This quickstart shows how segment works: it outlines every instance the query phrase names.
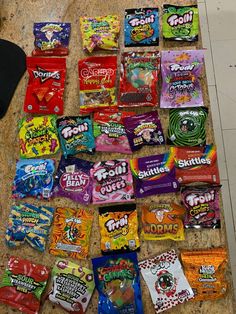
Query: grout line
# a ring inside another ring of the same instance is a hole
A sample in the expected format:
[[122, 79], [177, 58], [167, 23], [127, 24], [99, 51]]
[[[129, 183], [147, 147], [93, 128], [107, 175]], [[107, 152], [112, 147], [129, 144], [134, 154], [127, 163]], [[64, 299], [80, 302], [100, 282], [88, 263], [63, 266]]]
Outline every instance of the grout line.
[[222, 131], [235, 131], [236, 129], [236, 128], [232, 128], [228, 129], [227, 128], [223, 128]]

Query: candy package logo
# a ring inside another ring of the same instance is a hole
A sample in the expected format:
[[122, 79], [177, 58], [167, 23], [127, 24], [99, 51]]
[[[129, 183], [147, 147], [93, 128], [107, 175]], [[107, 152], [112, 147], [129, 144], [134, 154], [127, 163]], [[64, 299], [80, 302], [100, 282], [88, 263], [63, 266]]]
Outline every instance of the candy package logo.
[[138, 178], [141, 179], [150, 178], [157, 175], [170, 172], [170, 169], [167, 167], [156, 167], [154, 168], [153, 168], [149, 170], [143, 171], [139, 171], [138, 174]]
[[96, 171], [94, 172], [94, 176], [98, 182], [109, 179], [110, 178], [115, 178], [113, 177], [124, 175], [128, 173], [128, 164], [126, 161], [122, 161], [114, 166], [115, 167], [102, 167]]
[[100, 130], [101, 133], [106, 134], [110, 137], [114, 138], [115, 137], [117, 138], [125, 134], [125, 130], [123, 126], [121, 124], [115, 123], [112, 122], [107, 125], [101, 125]]
[[134, 129], [134, 134], [137, 136], [141, 135], [146, 132], [153, 132], [157, 127], [157, 125], [153, 123], [149, 122], [151, 123], [143, 123], [138, 126]]
[[60, 184], [63, 189], [67, 191], [77, 192], [81, 192], [85, 190], [85, 189], [89, 183], [89, 176], [82, 172], [81, 172], [77, 171], [79, 172], [67, 173], [63, 173], [61, 177], [60, 178]]
[[123, 217], [118, 220], [113, 219], [109, 219], [105, 224], [106, 229], [107, 227], [108, 232], [112, 232], [118, 230], [123, 229], [123, 228], [128, 226], [128, 216], [126, 213]]
[[60, 74], [60, 72], [59, 71], [55, 71], [51, 72], [44, 69], [38, 66], [37, 65], [37, 70], [34, 70], [32, 71], [34, 76], [36, 79], [39, 78], [41, 82], [42, 83], [43, 83], [49, 79], [54, 79], [59, 80], [61, 79]]
[[215, 267], [212, 265], [202, 265], [200, 268], [199, 272], [200, 276], [199, 281], [202, 282], [215, 282], [217, 279], [213, 276], [215, 273]]
[[192, 23], [193, 21], [194, 12], [192, 10], [182, 15], [174, 14], [170, 16], [167, 20], [168, 24], [172, 27], [189, 23]]
[[80, 133], [87, 132], [89, 129], [88, 123], [87, 122], [83, 122], [83, 123], [73, 127], [71, 126], [65, 127], [61, 132], [62, 136], [66, 139], [72, 138], [74, 136]]
[[39, 166], [29, 165], [25, 166], [25, 170], [24, 168], [25, 173], [32, 173], [37, 174], [39, 172], [45, 173], [47, 172], [46, 170], [47, 166], [47, 162], [45, 162], [38, 165]]
[[11, 284], [16, 287], [16, 290], [26, 294], [30, 292], [33, 292], [37, 288], [41, 286], [40, 283], [36, 282], [35, 281], [32, 277], [29, 277], [21, 274], [15, 275], [12, 274], [11, 277]]
[[211, 190], [210, 192], [206, 193], [203, 195], [199, 195], [196, 193], [192, 193], [187, 195], [186, 198], [186, 202], [191, 206], [196, 206], [200, 204], [205, 204], [211, 202], [215, 200], [215, 196], [216, 192], [215, 190]]
[[111, 266], [97, 268], [99, 269], [96, 271], [98, 271], [100, 281], [109, 282], [116, 280], [121, 280], [130, 279], [130, 280], [134, 279], [135, 275], [135, 270], [134, 265], [131, 260], [123, 259], [119, 259], [117, 260], [109, 260], [107, 264]]
[[186, 168], [194, 166], [209, 165], [211, 165], [211, 160], [207, 158], [201, 157], [195, 157], [195, 158], [179, 160], [177, 160], [177, 164], [176, 164], [178, 168]]
[[90, 79], [92, 77], [104, 77], [104, 79], [106, 79], [114, 75], [115, 71], [111, 68], [94, 68], [91, 67], [87, 68], [83, 68], [80, 73], [81, 75], [84, 79]]
[[153, 14], [149, 16], [144, 18], [134, 18], [128, 21], [129, 24], [133, 27], [141, 25], [150, 24], [154, 23], [155, 21], [155, 15]]
[[175, 64], [171, 64], [169, 67], [171, 72], [175, 72], [180, 71], [180, 72], [187, 71], [192, 71], [194, 69], [195, 65], [196, 64], [191, 63], [193, 64], [185, 65], [185, 66], [180, 64], [174, 63]]

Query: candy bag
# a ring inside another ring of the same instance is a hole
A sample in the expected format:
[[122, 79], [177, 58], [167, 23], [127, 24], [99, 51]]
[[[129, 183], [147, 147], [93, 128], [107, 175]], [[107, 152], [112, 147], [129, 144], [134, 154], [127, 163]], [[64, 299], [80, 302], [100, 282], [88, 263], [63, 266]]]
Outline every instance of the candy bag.
[[46, 287], [49, 275], [49, 269], [43, 265], [31, 263], [30, 261], [11, 256], [8, 262], [8, 265], [3, 276], [2, 282], [0, 284], [0, 302], [8, 305], [26, 314], [38, 314], [40, 307], [40, 303], [41, 297]]
[[227, 263], [228, 262], [227, 253], [225, 248], [214, 248], [210, 249], [191, 251], [185, 251], [181, 252], [181, 258], [185, 272], [185, 274], [194, 292], [194, 301], [200, 301], [213, 300], [224, 297], [226, 294], [228, 286], [225, 275]]
[[185, 213], [185, 209], [182, 207], [174, 203], [169, 204], [143, 204], [141, 208], [142, 210], [142, 236], [144, 240], [163, 240], [170, 239], [176, 241], [181, 241], [185, 239], [184, 232], [183, 217]]
[[48, 297], [50, 301], [61, 306], [66, 312], [76, 314], [81, 314], [85, 313], [95, 287], [94, 280], [93, 272], [89, 269], [85, 268], [66, 260], [62, 259], [57, 259], [55, 264], [52, 270], [52, 287]]
[[125, 118], [124, 121], [125, 128], [131, 149], [132, 151], [136, 151], [146, 145], [160, 145], [165, 144], [164, 136], [161, 124], [157, 111], [148, 112]]
[[45, 115], [50, 114], [63, 115], [63, 98], [65, 82], [66, 70], [66, 58], [49, 58], [31, 57], [27, 57], [27, 68], [29, 75], [29, 79], [27, 88], [26, 93], [24, 105], [24, 111], [30, 113], [43, 114]]
[[100, 314], [108, 314], [106, 313], [118, 314], [131, 313], [144, 314], [143, 309], [139, 274], [138, 267], [137, 254], [133, 252], [125, 254], [106, 256], [92, 259], [95, 282], [95, 285], [99, 293], [98, 312]]
[[69, 43], [70, 36], [71, 30], [71, 24], [69, 23], [45, 22], [41, 23], [34, 23], [34, 33], [35, 39], [34, 43], [35, 47], [34, 51], [32, 53], [33, 56], [63, 56], [68, 55], [69, 51], [68, 47]]
[[198, 40], [199, 28], [199, 14], [197, 5], [183, 6], [179, 6], [167, 4], [164, 4], [163, 13], [163, 22], [162, 26], [163, 30], [163, 38], [167, 40], [181, 41], [185, 41], [192, 42]]
[[54, 217], [53, 229], [52, 234], [52, 239], [49, 251], [49, 253], [55, 255], [63, 257], [68, 257], [80, 259], [84, 259], [88, 256], [89, 246], [89, 242], [93, 219], [93, 214], [91, 211], [83, 209], [57, 208]]
[[75, 155], [84, 152], [93, 153], [95, 148], [95, 139], [94, 141], [92, 122], [89, 116], [83, 117], [78, 117], [68, 116], [66, 117], [62, 117], [57, 120], [57, 126], [61, 144], [62, 150], [65, 157], [67, 158], [68, 155]]
[[179, 304], [181, 304], [193, 298], [193, 292], [185, 276], [181, 265], [175, 250], [171, 250], [164, 253], [153, 258], [150, 258], [139, 263], [139, 268], [144, 279], [148, 287], [154, 306], [156, 314], [160, 313], [169, 309]]
[[96, 146], [96, 151], [111, 152], [117, 152], [127, 154], [132, 154], [128, 140], [124, 125], [124, 119], [131, 116], [135, 114], [134, 112], [119, 112], [116, 110], [105, 110], [102, 112], [96, 112], [94, 115], [94, 134]]
[[191, 183], [202, 182], [212, 184], [220, 184], [219, 172], [217, 164], [217, 155], [216, 146], [212, 145], [207, 145], [204, 147], [170, 147], [170, 153], [174, 159], [175, 166], [176, 170], [176, 177], [181, 184], [186, 184]]
[[126, 9], [125, 12], [124, 29], [125, 43], [125, 47], [154, 46], [159, 46], [159, 15], [158, 8], [140, 8], [138, 9]]
[[169, 113], [169, 125], [168, 129], [167, 142], [169, 145], [182, 146], [199, 146], [205, 145], [206, 141], [206, 134], [205, 125], [208, 114], [208, 109], [204, 107], [199, 108], [183, 109], [171, 109]]
[[[80, 17], [80, 25], [82, 37], [83, 44], [83, 48], [86, 52], [90, 53], [94, 50], [102, 49], [103, 50], [118, 50], [118, 41], [120, 30], [120, 23], [119, 19], [117, 15], [106, 15], [108, 16], [86, 17], [88, 16]], [[108, 58], [110, 57], [105, 57]]]
[[26, 158], [39, 157], [45, 155], [50, 155], [55, 154], [59, 151], [60, 147], [59, 141], [57, 133], [56, 122], [56, 116], [51, 115], [49, 116], [36, 117], [26, 118], [26, 117], [20, 120], [19, 125], [19, 134], [20, 150], [20, 154], [21, 158]]
[[91, 175], [93, 182], [93, 204], [113, 203], [126, 202], [132, 201], [134, 198], [133, 182], [131, 173], [129, 163], [127, 159], [117, 159], [115, 160], [103, 161], [95, 163], [91, 171]]
[[101, 250], [103, 254], [109, 254], [114, 252], [118, 253], [134, 251], [139, 249], [140, 245], [138, 234], [138, 220], [136, 206], [135, 204], [128, 204], [124, 205], [121, 205], [102, 207], [99, 208], [99, 222], [101, 237]]
[[204, 50], [183, 50], [181, 51], [162, 51], [161, 65], [162, 79], [163, 77], [162, 86], [160, 108], [170, 108], [193, 107], [204, 106], [202, 92], [199, 77], [203, 69], [204, 61]]
[[13, 189], [12, 194], [13, 198], [18, 198], [32, 197], [43, 198], [47, 199], [51, 197], [53, 185], [53, 174], [55, 170], [54, 160], [48, 159], [30, 159], [26, 160], [22, 159], [17, 162], [16, 167], [16, 174], [13, 183]]
[[53, 197], [64, 197], [69, 198], [76, 202], [87, 205], [91, 202], [92, 194], [92, 181], [90, 175], [90, 170], [93, 166], [93, 162], [88, 161], [73, 157], [69, 157], [66, 159], [62, 155], [55, 177], [55, 182], [53, 192]]
[[160, 64], [160, 56], [159, 52], [124, 52], [121, 57], [120, 85], [119, 103], [119, 107], [132, 107], [157, 106], [159, 103], [159, 96], [157, 86], [159, 80]]
[[130, 162], [131, 171], [133, 176], [135, 188], [134, 189], [136, 198], [142, 198], [148, 196], [165, 193], [178, 192], [179, 188], [179, 182], [175, 179], [175, 175], [174, 158], [168, 153], [163, 154], [131, 159]]

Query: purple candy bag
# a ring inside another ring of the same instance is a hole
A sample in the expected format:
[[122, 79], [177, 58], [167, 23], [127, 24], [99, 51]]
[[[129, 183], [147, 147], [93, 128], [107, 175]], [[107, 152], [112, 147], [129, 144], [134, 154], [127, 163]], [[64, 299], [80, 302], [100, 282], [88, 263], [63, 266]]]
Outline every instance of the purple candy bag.
[[204, 50], [184, 50], [182, 51], [163, 51], [162, 54], [161, 64], [162, 78], [162, 89], [160, 107], [163, 108], [172, 108], [195, 107], [204, 105], [203, 100], [201, 87], [199, 77], [202, 71], [204, 62]]

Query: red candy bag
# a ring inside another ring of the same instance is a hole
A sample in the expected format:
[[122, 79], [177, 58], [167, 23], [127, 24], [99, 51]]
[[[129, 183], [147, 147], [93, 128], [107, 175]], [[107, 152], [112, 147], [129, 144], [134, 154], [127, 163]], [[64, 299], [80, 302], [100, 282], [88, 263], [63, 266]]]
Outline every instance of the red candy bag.
[[27, 68], [29, 75], [29, 80], [26, 93], [24, 105], [24, 111], [29, 113], [44, 114], [54, 114], [63, 115], [63, 97], [65, 81], [66, 71], [66, 58], [49, 58], [31, 57], [27, 57]]

